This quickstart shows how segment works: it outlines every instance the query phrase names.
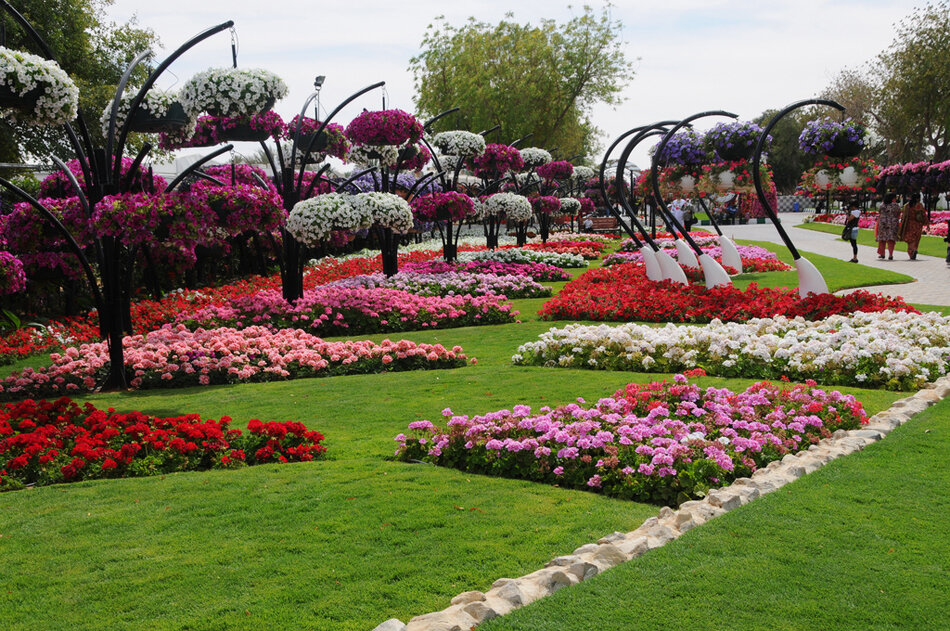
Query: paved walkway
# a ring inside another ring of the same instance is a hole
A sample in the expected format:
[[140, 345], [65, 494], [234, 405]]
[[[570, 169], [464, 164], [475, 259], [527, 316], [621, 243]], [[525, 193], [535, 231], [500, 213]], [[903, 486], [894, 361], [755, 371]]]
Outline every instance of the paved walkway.
[[[918, 255], [916, 262], [909, 260], [906, 252], [895, 251], [893, 261], [877, 259], [876, 248], [859, 245], [858, 259], [860, 263], [854, 266], [856, 274], [860, 274], [862, 265], [890, 270], [908, 275], [917, 279], [914, 283], [863, 287], [863, 289], [891, 296], [900, 296], [910, 303], [950, 306], [950, 269], [942, 258]], [[803, 221], [802, 213], [781, 213], [780, 218], [794, 245], [803, 253], [811, 252], [844, 260], [851, 259], [851, 249], [848, 243], [840, 239], [837, 235], [794, 227]], [[721, 226], [725, 235], [737, 239], [747, 239], [783, 243], [772, 223]], [[703, 226], [702, 229], [713, 231], [712, 226]]]

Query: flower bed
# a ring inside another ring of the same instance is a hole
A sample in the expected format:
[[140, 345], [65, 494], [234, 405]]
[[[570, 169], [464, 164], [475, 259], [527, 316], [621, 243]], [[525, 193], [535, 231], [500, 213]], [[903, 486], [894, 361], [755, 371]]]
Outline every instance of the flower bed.
[[490, 261], [506, 263], [541, 263], [561, 268], [580, 268], [589, 266], [587, 262], [580, 254], [559, 253], [540, 250], [530, 250], [522, 248], [516, 249], [505, 249], [464, 253], [459, 255], [460, 261]]
[[481, 274], [492, 274], [502, 276], [527, 276], [536, 281], [547, 282], [553, 282], [569, 280], [573, 277], [562, 269], [548, 264], [534, 262], [528, 263], [507, 263], [496, 261], [484, 261], [478, 260], [450, 263], [438, 260], [406, 264], [401, 268], [405, 272], [428, 273], [436, 274], [454, 271]]
[[832, 294], [811, 295], [802, 299], [794, 288], [762, 288], [753, 283], [744, 291], [729, 285], [708, 289], [700, 285], [684, 285], [668, 281], [654, 282], [647, 279], [643, 267], [635, 264], [621, 264], [588, 271], [577, 279], [568, 283], [556, 297], [546, 302], [540, 313], [544, 319], [671, 322], [709, 322], [714, 319], [743, 322], [750, 319], [784, 315], [788, 317], [800, 316], [810, 320], [857, 311], [875, 312], [889, 310], [917, 312], [900, 298], [891, 298], [859, 290], [840, 297]]
[[536, 415], [525, 405], [480, 416], [456, 416], [447, 407], [445, 429], [424, 420], [408, 424], [413, 436], [397, 435], [397, 458], [409, 461], [421, 460], [470, 472], [531, 480], [595, 491], [620, 498], [676, 505], [686, 500], [704, 496], [709, 489], [746, 476], [789, 453], [801, 450], [840, 429], [853, 429], [868, 421], [861, 405], [852, 396], [818, 390], [813, 383], [788, 388], [761, 381], [740, 393], [710, 387], [704, 390], [677, 374], [673, 383], [630, 384], [590, 408], [575, 403], [554, 409], [542, 407]]
[[[554, 240], [545, 243], [528, 243], [522, 246], [524, 249], [538, 251], [577, 255], [581, 256], [586, 260], [596, 260], [607, 246], [607, 243], [592, 241]], [[508, 249], [515, 246], [502, 246], [501, 249]]]
[[435, 273], [408, 272], [404, 270], [390, 278], [381, 273], [351, 277], [329, 283], [324, 287], [354, 287], [370, 289], [379, 287], [399, 290], [422, 296], [442, 296], [467, 295], [477, 296], [496, 295], [503, 299], [544, 297], [551, 295], [551, 290], [541, 285], [527, 275], [507, 275], [485, 274], [451, 271]]
[[[128, 336], [123, 339], [126, 368], [132, 378], [129, 385], [134, 388], [168, 388], [246, 382], [256, 382], [404, 370], [450, 368], [464, 365], [466, 357], [458, 346], [449, 351], [440, 345], [417, 344], [407, 341], [374, 343], [367, 341], [328, 342], [298, 329], [287, 328], [275, 331], [263, 326], [252, 326], [243, 329], [221, 328], [189, 330], [183, 325], [165, 327], [144, 335]], [[66, 349], [63, 354], [51, 354], [52, 365], [38, 370], [28, 368], [12, 374], [0, 383], [0, 397], [42, 396], [93, 390], [107, 372], [109, 355], [106, 342], [96, 342]]]
[[661, 328], [635, 324], [586, 326], [571, 324], [563, 328], [552, 328], [536, 341], [522, 345], [512, 359], [515, 364], [652, 372], [672, 372], [702, 367], [708, 374], [726, 377], [812, 379], [820, 383], [901, 390], [914, 390], [947, 373], [950, 354], [950, 319], [934, 313], [920, 314], [885, 311], [834, 316], [815, 322], [782, 317], [753, 319], [746, 323], [726, 323], [716, 320], [702, 327], [669, 325]]
[[[775, 253], [759, 246], [749, 246], [737, 245], [736, 247], [740, 255], [744, 273], [779, 271], [791, 271], [792, 267], [779, 260]], [[608, 266], [626, 263], [641, 263], [643, 258], [641, 251], [633, 252], [616, 252], [605, 258], [603, 265]], [[710, 247], [702, 247], [702, 251], [721, 263], [722, 251], [718, 245]], [[674, 248], [666, 252], [673, 258], [677, 258], [678, 253]]]
[[276, 462], [302, 462], [322, 458], [326, 449], [321, 443], [325, 437], [297, 422], [263, 422], [252, 418], [246, 432], [229, 428], [231, 418], [224, 416], [220, 420], [202, 419], [198, 414], [161, 418], [137, 412], [121, 413], [99, 410], [89, 403], [81, 407], [65, 396], [55, 401], [25, 401], [0, 407], [0, 491], [92, 479], [134, 477], [217, 468], [230, 468]]
[[212, 305], [189, 314], [184, 314], [177, 320], [193, 329], [200, 327], [240, 327], [259, 324], [274, 329], [305, 327], [326, 336], [334, 335], [388, 332], [507, 323], [512, 322], [517, 313], [498, 296], [421, 296], [397, 289], [324, 286], [304, 291], [303, 296], [293, 305], [284, 300], [279, 291], [262, 291], [257, 294], [234, 299], [224, 304]]

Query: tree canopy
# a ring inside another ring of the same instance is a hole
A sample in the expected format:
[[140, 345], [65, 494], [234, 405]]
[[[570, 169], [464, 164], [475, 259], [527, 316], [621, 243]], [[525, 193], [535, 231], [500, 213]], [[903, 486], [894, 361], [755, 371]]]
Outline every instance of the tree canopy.
[[593, 106], [598, 103], [616, 105], [623, 101], [619, 94], [633, 75], [632, 63], [626, 58], [620, 36], [621, 24], [610, 19], [605, 8], [599, 13], [585, 6], [583, 13], [561, 24], [549, 19], [537, 25], [514, 23], [510, 12], [504, 20], [494, 25], [470, 18], [461, 28], [449, 24], [441, 16], [428, 27], [421, 46], [422, 52], [411, 59], [410, 69], [414, 75], [417, 111], [423, 119], [455, 107], [461, 108], [457, 116], [438, 123], [440, 129], [462, 129], [479, 132], [501, 124], [500, 140], [508, 143], [532, 133], [529, 145], [554, 149], [561, 158], [590, 155], [596, 150], [598, 130], [589, 119]]
[[[100, 114], [114, 95], [115, 88], [127, 66], [137, 53], [158, 45], [158, 37], [149, 29], [138, 28], [134, 19], [120, 25], [107, 19], [105, 9], [115, 0], [11, 0], [10, 4], [29, 21], [54, 52], [59, 63], [76, 83], [80, 91], [80, 108], [94, 144], [99, 147], [103, 144], [99, 122]], [[32, 127], [0, 120], [0, 162], [19, 162], [28, 157], [42, 160], [53, 154], [65, 160], [74, 157], [65, 135], [60, 128]], [[6, 27], [6, 47], [42, 54], [34, 42], [5, 11], [0, 11], [0, 18]], [[148, 69], [142, 64], [131, 79], [131, 85], [141, 85], [147, 75]]]

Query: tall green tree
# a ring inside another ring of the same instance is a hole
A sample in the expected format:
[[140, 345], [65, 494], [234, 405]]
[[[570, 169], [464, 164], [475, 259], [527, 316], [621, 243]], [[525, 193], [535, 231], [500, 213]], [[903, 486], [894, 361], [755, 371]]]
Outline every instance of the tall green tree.
[[620, 37], [622, 24], [612, 20], [605, 7], [598, 13], [586, 5], [582, 13], [561, 24], [553, 20], [543, 20], [537, 25], [514, 23], [510, 12], [504, 20], [494, 25], [470, 19], [460, 28], [449, 24], [441, 16], [428, 27], [421, 45], [422, 52], [410, 60], [416, 91], [415, 103], [419, 114], [425, 118], [455, 107], [462, 108], [457, 117], [439, 123], [441, 129], [465, 129], [476, 133], [501, 124], [501, 135], [491, 137], [508, 143], [532, 133], [530, 144], [556, 150], [559, 157], [590, 156], [596, 150], [598, 130], [590, 120], [593, 105], [600, 103], [616, 105], [622, 102], [621, 92], [633, 75], [632, 63], [627, 60]]
[[[99, 117], [114, 95], [115, 88], [127, 66], [138, 53], [158, 45], [158, 37], [149, 29], [138, 28], [134, 19], [122, 24], [109, 21], [104, 10], [115, 0], [10, 0], [10, 4], [28, 20], [51, 48], [60, 64], [76, 83], [80, 91], [80, 107], [94, 144], [103, 146]], [[0, 120], [0, 162], [19, 162], [25, 159], [45, 160], [53, 154], [65, 160], [75, 157], [65, 135], [60, 128], [33, 127]], [[0, 11], [6, 34], [6, 47], [41, 54], [34, 42], [5, 11]], [[141, 64], [131, 79], [131, 84], [141, 86], [149, 70]], [[134, 151], [142, 141], [138, 139], [129, 144]]]

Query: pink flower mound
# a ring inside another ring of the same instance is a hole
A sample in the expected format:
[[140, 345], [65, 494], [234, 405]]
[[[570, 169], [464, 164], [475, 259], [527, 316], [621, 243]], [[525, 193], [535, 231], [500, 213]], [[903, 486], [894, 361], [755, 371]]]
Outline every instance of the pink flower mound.
[[233, 299], [227, 304], [210, 306], [178, 319], [190, 328], [207, 327], [261, 325], [274, 329], [306, 327], [324, 335], [351, 334], [455, 327], [512, 322], [516, 313], [497, 295], [473, 296], [421, 296], [397, 289], [353, 287], [322, 286], [309, 290], [293, 306], [284, 300], [280, 292], [272, 290]]
[[685, 375], [676, 375], [673, 383], [631, 384], [589, 408], [576, 403], [554, 409], [543, 407], [535, 414], [525, 405], [480, 416], [455, 416], [449, 409], [442, 411], [447, 420], [444, 429], [422, 420], [409, 425], [414, 437], [397, 436], [399, 459], [423, 460], [467, 471], [547, 482], [634, 500], [678, 504], [686, 497], [700, 497], [711, 488], [748, 475], [789, 453], [801, 450], [840, 429], [853, 429], [868, 421], [863, 409], [853, 396], [816, 389], [813, 382], [791, 387], [761, 381], [740, 393], [709, 387], [704, 390], [687, 382]]
[[[378, 344], [368, 341], [327, 342], [298, 329], [271, 330], [258, 326], [242, 329], [224, 328], [190, 331], [183, 325], [167, 326], [146, 335], [126, 336], [123, 341], [126, 367], [133, 388], [181, 387], [229, 383], [270, 381], [300, 378], [424, 369], [463, 367], [467, 358], [458, 345], [449, 350], [440, 345], [418, 344], [404, 340], [396, 342], [385, 340]], [[51, 354], [52, 366], [38, 370], [28, 369], [13, 374], [0, 383], [0, 393], [19, 397], [92, 391], [106, 373], [109, 361], [107, 343], [99, 342], [69, 348], [62, 354]]]
[[398, 109], [393, 110], [365, 111], [352, 120], [345, 130], [345, 135], [351, 142], [368, 145], [400, 145], [407, 142], [414, 143], [419, 141], [424, 131], [421, 123], [413, 115]]

